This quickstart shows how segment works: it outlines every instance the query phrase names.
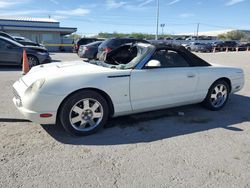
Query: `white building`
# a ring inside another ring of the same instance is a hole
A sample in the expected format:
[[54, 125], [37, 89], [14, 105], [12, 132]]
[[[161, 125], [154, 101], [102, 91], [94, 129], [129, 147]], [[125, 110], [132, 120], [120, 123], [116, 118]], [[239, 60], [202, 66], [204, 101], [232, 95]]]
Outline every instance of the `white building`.
[[22, 36], [27, 38], [33, 41], [45, 44], [49, 50], [55, 50], [55, 51], [59, 49], [59, 44], [63, 43], [63, 36], [68, 35], [72, 33], [77, 31], [77, 28], [65, 27], [60, 27], [60, 22], [57, 21], [53, 19], [45, 18], [38, 18], [16, 17], [0, 17], [0, 30], [15, 36]]

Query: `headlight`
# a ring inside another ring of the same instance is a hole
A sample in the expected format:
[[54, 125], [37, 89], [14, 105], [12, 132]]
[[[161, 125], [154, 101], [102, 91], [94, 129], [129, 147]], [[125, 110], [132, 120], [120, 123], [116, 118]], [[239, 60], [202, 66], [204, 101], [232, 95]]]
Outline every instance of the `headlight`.
[[45, 79], [40, 79], [38, 80], [37, 80], [29, 86], [27, 90], [25, 92], [26, 94], [33, 93], [37, 91], [42, 87], [45, 82]]
[[46, 52], [37, 52], [37, 54], [42, 55], [48, 55], [50, 53]]

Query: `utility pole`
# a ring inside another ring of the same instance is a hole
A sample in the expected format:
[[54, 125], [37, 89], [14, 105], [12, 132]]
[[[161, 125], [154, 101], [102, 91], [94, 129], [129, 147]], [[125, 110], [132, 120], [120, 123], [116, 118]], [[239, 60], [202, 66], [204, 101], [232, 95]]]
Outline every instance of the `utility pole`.
[[199, 29], [200, 23], [198, 23], [197, 26], [197, 31], [196, 36], [198, 41], [199, 35]]
[[157, 0], [157, 8], [156, 21], [156, 31], [155, 40], [158, 40], [158, 33], [159, 19], [159, 0]]

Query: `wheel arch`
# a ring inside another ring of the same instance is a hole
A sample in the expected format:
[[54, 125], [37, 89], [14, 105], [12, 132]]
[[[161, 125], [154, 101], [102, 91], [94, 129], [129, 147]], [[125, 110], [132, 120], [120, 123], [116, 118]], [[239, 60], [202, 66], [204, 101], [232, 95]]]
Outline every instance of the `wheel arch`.
[[222, 80], [226, 82], [228, 84], [229, 88], [229, 94], [231, 92], [232, 88], [231, 80], [229, 78], [225, 77], [222, 77], [214, 81], [212, 85], [211, 86], [216, 82], [220, 80]]
[[77, 90], [72, 92], [66, 96], [60, 104], [57, 110], [56, 120], [57, 122], [59, 120], [58, 116], [59, 118], [60, 111], [63, 105], [68, 98], [72, 95], [80, 91], [89, 90], [94, 91], [98, 93], [103, 97], [104, 97], [104, 98], [108, 104], [109, 110], [109, 117], [113, 116], [114, 112], [114, 106], [110, 96], [104, 91], [96, 88], [87, 87], [89, 88], [85, 88], [79, 89]]
[[[39, 58], [35, 55], [28, 53], [27, 54], [27, 59], [30, 55], [30, 57], [34, 57], [37, 61], [39, 65], [40, 63]], [[23, 62], [23, 58], [22, 56], [22, 60]]]

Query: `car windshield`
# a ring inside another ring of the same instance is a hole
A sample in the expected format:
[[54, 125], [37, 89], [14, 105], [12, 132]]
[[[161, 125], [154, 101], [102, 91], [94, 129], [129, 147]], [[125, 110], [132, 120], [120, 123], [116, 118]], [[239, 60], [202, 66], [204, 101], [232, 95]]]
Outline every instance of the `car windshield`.
[[114, 54], [108, 54], [105, 61], [93, 61], [89, 62], [100, 66], [101, 66], [118, 69], [133, 69], [140, 61], [144, 59], [152, 48], [150, 45], [141, 43], [139, 44], [132, 45], [134, 44], [129, 45], [125, 45], [120, 48], [116, 49], [113, 53]]
[[22, 37], [23, 38], [19, 37], [21, 38], [16, 37], [14, 38], [18, 41], [19, 41], [23, 42], [21, 41], [28, 42], [34, 42], [26, 38]]
[[124, 67], [124, 69], [131, 69], [135, 67], [141, 60], [145, 58], [145, 57], [148, 53], [150, 50], [150, 48], [145, 46], [137, 46], [137, 54], [130, 62], [126, 64], [122, 64], [118, 65], [118, 68], [120, 68]]

